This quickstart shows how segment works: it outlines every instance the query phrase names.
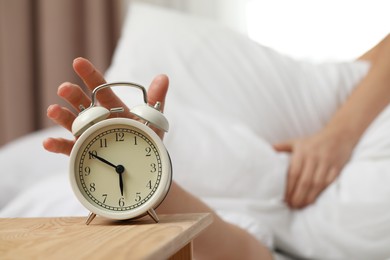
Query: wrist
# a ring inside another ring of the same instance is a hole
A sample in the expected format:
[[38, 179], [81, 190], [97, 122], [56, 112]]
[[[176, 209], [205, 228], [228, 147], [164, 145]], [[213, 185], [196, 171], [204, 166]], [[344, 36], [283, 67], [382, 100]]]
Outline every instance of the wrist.
[[323, 130], [325, 133], [325, 135], [329, 136], [331, 141], [332, 140], [333, 140], [338, 143], [345, 145], [351, 146], [351, 148], [354, 148], [359, 141], [361, 137], [364, 132], [365, 126], [364, 128], [357, 126], [348, 120], [341, 120], [343, 121], [339, 122], [336, 120], [331, 120], [326, 126]]

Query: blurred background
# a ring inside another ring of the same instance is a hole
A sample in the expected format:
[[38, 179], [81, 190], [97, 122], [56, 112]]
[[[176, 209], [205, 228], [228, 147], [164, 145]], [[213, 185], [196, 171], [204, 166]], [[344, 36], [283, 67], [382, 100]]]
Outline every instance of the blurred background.
[[314, 62], [350, 60], [356, 58], [382, 39], [390, 30], [390, 1], [386, 0], [0, 0], [0, 146], [28, 133], [53, 125], [46, 118], [46, 107], [53, 103], [63, 103], [56, 96], [56, 91], [59, 84], [65, 81], [81, 84], [71, 67], [72, 60], [79, 56], [87, 57], [103, 72], [107, 69], [120, 34], [120, 30], [129, 2], [144, 2], [178, 10], [182, 12], [214, 20], [265, 45], [298, 59], [305, 59]]

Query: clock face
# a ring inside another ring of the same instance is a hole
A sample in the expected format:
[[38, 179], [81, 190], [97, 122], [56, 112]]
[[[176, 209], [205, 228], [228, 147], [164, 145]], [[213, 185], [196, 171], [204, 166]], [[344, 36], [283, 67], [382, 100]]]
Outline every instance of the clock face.
[[79, 139], [74, 147], [75, 155], [71, 155], [73, 170], [71, 174], [71, 179], [76, 187], [76, 195], [81, 198], [81, 202], [94, 213], [114, 218], [130, 218], [144, 213], [149, 209], [156, 206], [165, 196], [171, 182], [170, 161], [166, 151], [157, 135], [146, 126], [138, 122], [122, 124], [123, 119], [109, 119], [91, 127]]

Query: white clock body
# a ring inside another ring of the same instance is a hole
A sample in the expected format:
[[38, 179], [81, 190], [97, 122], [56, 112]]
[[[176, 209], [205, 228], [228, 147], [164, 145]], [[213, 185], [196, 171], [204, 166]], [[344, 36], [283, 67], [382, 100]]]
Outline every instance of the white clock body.
[[172, 179], [172, 169], [170, 157], [161, 139], [150, 127], [136, 120], [124, 118], [111, 118], [96, 123], [86, 129], [77, 140], [70, 155], [70, 183], [75, 194], [81, 204], [94, 214], [113, 219], [130, 219], [142, 216], [154, 210], [164, 199], [169, 189]]

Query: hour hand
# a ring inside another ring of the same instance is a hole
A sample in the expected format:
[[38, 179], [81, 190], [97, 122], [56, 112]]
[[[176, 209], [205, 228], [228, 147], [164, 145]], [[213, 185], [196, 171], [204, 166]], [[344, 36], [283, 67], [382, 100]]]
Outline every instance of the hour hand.
[[116, 171], [119, 175], [119, 185], [121, 193], [122, 197], [123, 195], [123, 186], [124, 188], [123, 179], [123, 173], [125, 169], [122, 165], [118, 165], [117, 167], [116, 165]]
[[124, 187], [123, 182], [123, 178], [122, 173], [119, 173], [119, 184], [122, 197], [123, 195], [123, 185]]

